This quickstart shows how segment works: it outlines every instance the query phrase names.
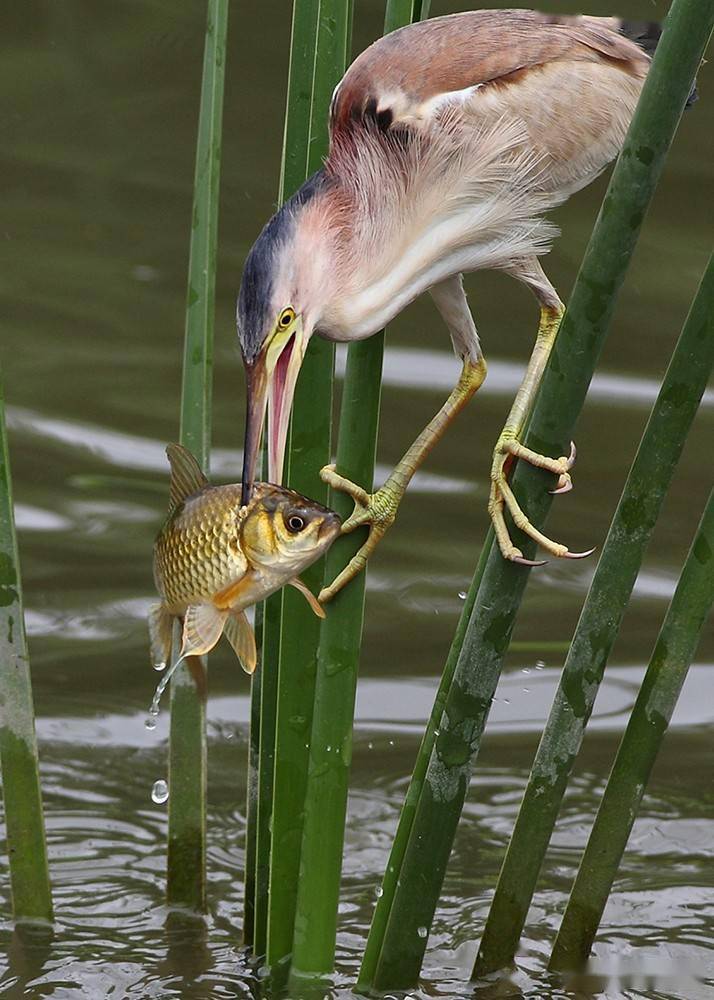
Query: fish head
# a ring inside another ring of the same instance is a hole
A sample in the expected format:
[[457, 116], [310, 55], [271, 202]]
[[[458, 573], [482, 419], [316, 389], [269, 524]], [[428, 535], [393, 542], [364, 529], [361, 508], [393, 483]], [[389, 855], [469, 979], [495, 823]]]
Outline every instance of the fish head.
[[271, 484], [259, 483], [254, 486], [252, 498], [245, 511], [240, 530], [240, 544], [249, 564], [270, 578], [276, 589], [319, 558], [340, 533], [341, 520], [335, 512], [293, 491]]

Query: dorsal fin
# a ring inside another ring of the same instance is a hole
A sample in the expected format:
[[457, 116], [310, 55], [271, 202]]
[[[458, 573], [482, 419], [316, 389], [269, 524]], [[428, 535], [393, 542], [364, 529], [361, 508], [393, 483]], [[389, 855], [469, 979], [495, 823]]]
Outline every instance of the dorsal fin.
[[208, 485], [208, 480], [201, 470], [194, 456], [185, 448], [179, 444], [172, 443], [167, 446], [166, 451], [171, 469], [169, 507], [171, 511], [178, 507], [186, 498], [196, 493]]

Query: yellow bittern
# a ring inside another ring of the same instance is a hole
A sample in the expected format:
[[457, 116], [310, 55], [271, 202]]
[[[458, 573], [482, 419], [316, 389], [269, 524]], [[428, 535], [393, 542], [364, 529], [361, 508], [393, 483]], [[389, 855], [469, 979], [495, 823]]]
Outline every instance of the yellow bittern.
[[247, 379], [248, 400], [243, 473], [243, 500], [250, 496], [266, 408], [269, 412], [269, 480], [280, 484], [288, 424], [297, 377], [312, 334], [346, 343], [372, 336], [427, 289], [445, 322], [463, 368], [455, 389], [380, 489], [371, 495], [327, 467], [320, 472], [326, 483], [353, 496], [355, 509], [342, 531], [369, 524], [369, 538], [349, 565], [319, 597], [326, 600], [358, 573], [391, 523], [412, 475], [486, 377], [486, 362], [462, 286], [462, 273], [483, 269], [505, 270], [530, 288], [540, 305], [540, 322], [534, 351], [493, 455], [488, 509], [503, 557], [528, 564], [509, 536], [503, 510], [508, 510], [515, 524], [555, 557], [581, 558], [534, 528], [518, 505], [507, 480], [507, 467], [518, 458], [557, 474], [557, 493], [569, 489], [574, 454], [552, 459], [529, 450], [519, 441], [565, 308], [538, 262], [558, 231], [542, 216], [595, 178], [618, 153], [635, 108], [659, 31], [658, 26], [590, 16], [551, 16], [525, 10], [483, 10], [435, 18], [405, 27], [377, 41], [355, 60], [334, 92], [330, 110], [330, 149], [326, 162], [268, 222], [247, 257], [238, 301], [237, 328]]

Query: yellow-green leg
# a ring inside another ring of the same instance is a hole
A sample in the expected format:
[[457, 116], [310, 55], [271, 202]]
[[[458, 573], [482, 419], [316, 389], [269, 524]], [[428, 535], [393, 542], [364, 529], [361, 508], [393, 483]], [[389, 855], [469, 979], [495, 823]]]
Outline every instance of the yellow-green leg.
[[334, 466], [327, 466], [321, 470], [321, 478], [334, 489], [347, 493], [355, 502], [355, 510], [342, 526], [342, 533], [349, 532], [362, 525], [369, 525], [369, 534], [365, 543], [335, 580], [320, 592], [319, 601], [323, 603], [329, 600], [364, 568], [369, 557], [395, 519], [397, 509], [412, 477], [436, 443], [442, 438], [448, 426], [480, 387], [486, 377], [486, 363], [482, 358], [475, 362], [465, 359], [459, 380], [445, 403], [408, 450], [382, 487], [372, 494], [336, 473]]
[[571, 454], [555, 459], [536, 453], [522, 445], [518, 439], [523, 430], [557, 334], [564, 309], [562, 305], [558, 307], [542, 307], [537, 339], [524, 377], [503, 430], [495, 447], [491, 472], [491, 484], [488, 509], [501, 552], [505, 559], [529, 565], [539, 565], [543, 563], [525, 559], [510, 537], [503, 512], [508, 510], [516, 526], [554, 556], [568, 558], [582, 558], [592, 552], [572, 553], [565, 546], [550, 539], [532, 525], [518, 504], [506, 478], [508, 464], [516, 458], [559, 475], [556, 493], [568, 491], [572, 487], [570, 474], [575, 458], [575, 448], [571, 445]]

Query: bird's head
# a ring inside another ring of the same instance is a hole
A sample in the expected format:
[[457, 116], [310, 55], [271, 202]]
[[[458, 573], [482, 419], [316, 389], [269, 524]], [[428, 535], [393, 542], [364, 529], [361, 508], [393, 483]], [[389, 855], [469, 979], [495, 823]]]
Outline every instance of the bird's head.
[[254, 479], [266, 409], [269, 415], [268, 479], [280, 485], [290, 415], [297, 378], [316, 321], [320, 298], [320, 273], [324, 265], [319, 229], [320, 212], [308, 211], [324, 183], [317, 174], [271, 219], [258, 238], [246, 260], [237, 306], [237, 332], [246, 373], [247, 407], [242, 486], [244, 504], [249, 499]]

